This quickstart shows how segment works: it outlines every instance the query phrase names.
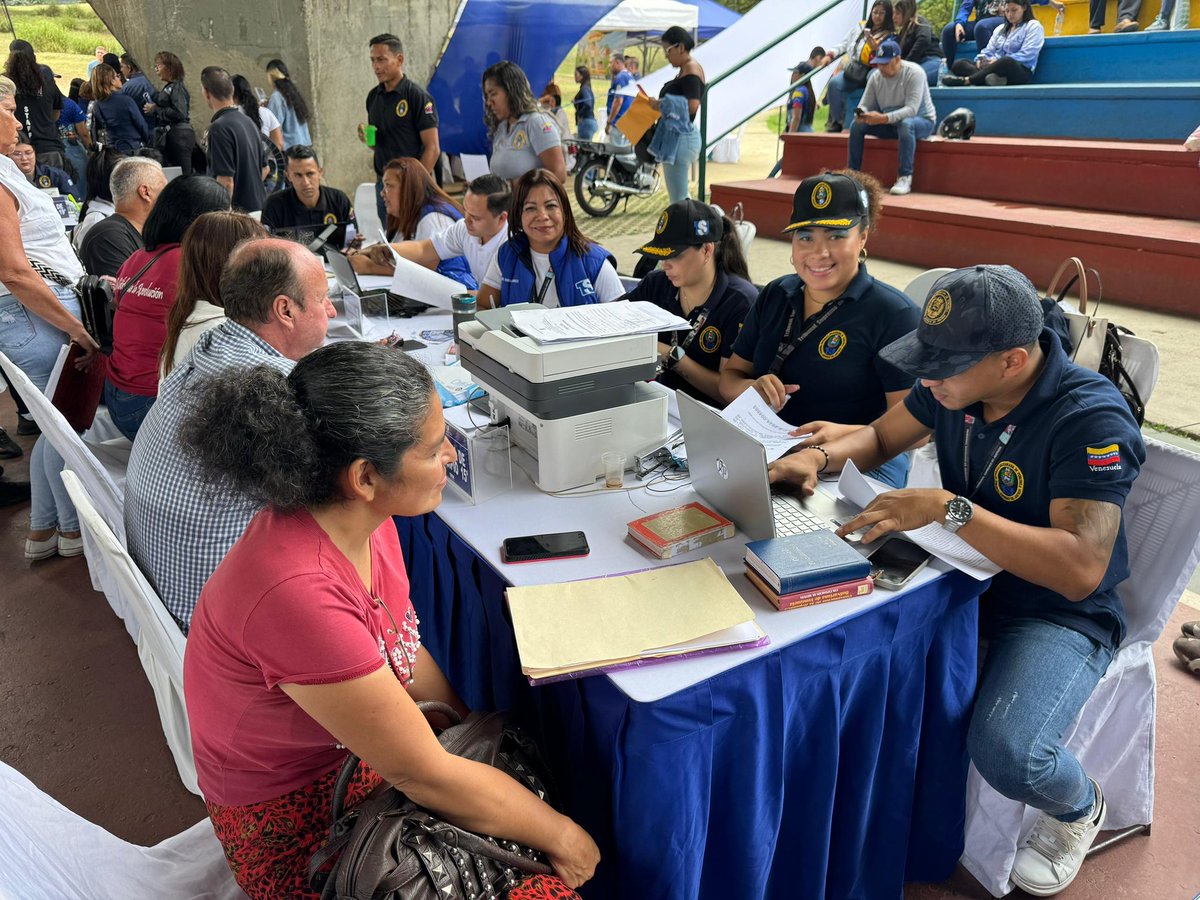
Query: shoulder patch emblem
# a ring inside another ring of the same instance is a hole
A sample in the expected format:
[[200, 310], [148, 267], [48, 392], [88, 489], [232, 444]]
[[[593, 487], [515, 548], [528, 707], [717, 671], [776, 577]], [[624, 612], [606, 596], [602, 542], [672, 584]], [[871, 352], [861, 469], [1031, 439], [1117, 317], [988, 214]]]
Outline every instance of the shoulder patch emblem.
[[1098, 448], [1086, 447], [1088, 469], [1092, 471], [1120, 471], [1121, 465], [1119, 446], [1115, 443]]

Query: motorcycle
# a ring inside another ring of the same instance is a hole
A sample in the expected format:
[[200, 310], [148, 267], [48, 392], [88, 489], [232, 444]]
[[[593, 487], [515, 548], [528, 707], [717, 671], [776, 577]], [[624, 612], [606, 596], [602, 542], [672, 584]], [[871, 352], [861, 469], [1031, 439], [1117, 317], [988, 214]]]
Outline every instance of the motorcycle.
[[605, 217], [611, 214], [621, 200], [634, 196], [649, 196], [658, 192], [662, 182], [661, 170], [656, 162], [644, 162], [639, 160], [632, 147], [618, 147], [608, 143], [578, 140], [567, 140], [568, 154], [573, 158], [575, 171], [574, 190], [577, 201], [585, 212], [594, 217]]

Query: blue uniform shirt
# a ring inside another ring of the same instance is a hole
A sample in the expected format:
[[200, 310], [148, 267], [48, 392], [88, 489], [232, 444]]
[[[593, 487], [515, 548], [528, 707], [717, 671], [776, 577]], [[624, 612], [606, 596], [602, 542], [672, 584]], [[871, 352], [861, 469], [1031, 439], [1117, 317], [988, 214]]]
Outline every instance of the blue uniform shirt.
[[[634, 83], [632, 75], [625, 69], [613, 76], [607, 96], [607, 106], [611, 113], [609, 124], [615, 123], [628, 109], [633, 101], [633, 97], [618, 95], [618, 90]], [[619, 99], [620, 103], [614, 111], [613, 109], [614, 99]]]
[[[627, 295], [630, 301], [649, 301], [674, 314], [696, 323], [702, 307], [708, 310], [704, 326], [689, 344], [685, 352], [688, 358], [713, 371], [719, 371], [721, 362], [732, 354], [734, 343], [750, 305], [754, 302], [757, 292], [753, 285], [744, 279], [718, 269], [712, 292], [704, 304], [685, 317], [677, 290], [661, 269], [650, 273]], [[715, 401], [672, 370], [666, 370], [656, 380], [670, 388], [684, 391], [697, 399], [710, 404]], [[659, 341], [670, 344], [673, 333], [680, 344], [687, 338], [687, 331], [660, 333]]]
[[[879, 358], [878, 350], [917, 328], [921, 312], [906, 295], [874, 279], [862, 264], [845, 292], [846, 301], [789, 355], [779, 375], [782, 383], [800, 385], [779, 413], [785, 421], [797, 425], [816, 420], [858, 424], [869, 424], [886, 410], [886, 393], [909, 389], [913, 379]], [[794, 274], [769, 282], [751, 308], [732, 352], [752, 363], [755, 378], [769, 373], [786, 328], [790, 310], [797, 311], [793, 339], [803, 331], [803, 282]]]
[[[1069, 498], [1109, 502], [1121, 508], [1146, 456], [1140, 432], [1123, 397], [1105, 377], [1069, 362], [1057, 337], [1045, 330], [1040, 342], [1047, 359], [1038, 380], [1016, 408], [997, 422], [984, 423], [981, 403], [962, 410], [947, 410], [919, 382], [906, 399], [906, 407], [921, 423], [934, 429], [943, 486], [985, 509], [1016, 522], [1038, 527], [1050, 527], [1050, 501]], [[1077, 602], [1004, 571], [996, 575], [980, 609], [984, 634], [1006, 621], [1018, 618], [1034, 618], [1058, 624], [1084, 634], [1114, 649], [1125, 635], [1124, 609], [1115, 588], [1129, 576], [1126, 537], [1122, 522], [1103, 581], [1089, 597]], [[1001, 435], [1009, 425], [1015, 427], [992, 467], [987, 465]], [[969, 442], [970, 470], [969, 485], [963, 471], [964, 440]], [[966, 415], [974, 418], [968, 438]]]

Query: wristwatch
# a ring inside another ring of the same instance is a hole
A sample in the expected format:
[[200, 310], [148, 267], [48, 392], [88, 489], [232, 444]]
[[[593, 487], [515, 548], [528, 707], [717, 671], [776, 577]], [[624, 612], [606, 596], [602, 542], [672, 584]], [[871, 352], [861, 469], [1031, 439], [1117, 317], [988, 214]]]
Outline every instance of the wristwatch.
[[942, 526], [951, 533], [955, 533], [971, 520], [973, 513], [973, 505], [966, 497], [956, 496], [945, 503], [945, 520]]
[[686, 355], [686, 351], [682, 346], [676, 345], [671, 348], [666, 357], [665, 367], [668, 369], [672, 368], [684, 359]]

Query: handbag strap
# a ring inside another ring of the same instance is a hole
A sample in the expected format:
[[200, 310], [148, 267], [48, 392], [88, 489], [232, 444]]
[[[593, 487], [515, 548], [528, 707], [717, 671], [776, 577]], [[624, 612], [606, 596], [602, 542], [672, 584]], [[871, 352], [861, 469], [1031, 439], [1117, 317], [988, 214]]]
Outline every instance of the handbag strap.
[[120, 301], [130, 286], [139, 280], [156, 261], [172, 248], [167, 247], [154, 255], [137, 273], [127, 280], [121, 288], [115, 294], [113, 300], [113, 306], [118, 307]]
[[[1070, 257], [1063, 261], [1059, 266], [1051, 280], [1047, 295], [1055, 298], [1056, 302], [1061, 302], [1074, 284], [1079, 283], [1079, 314], [1087, 315], [1088, 288], [1086, 270], [1081, 260], [1077, 257]], [[1073, 268], [1075, 274], [1059, 289], [1060, 279]]]

